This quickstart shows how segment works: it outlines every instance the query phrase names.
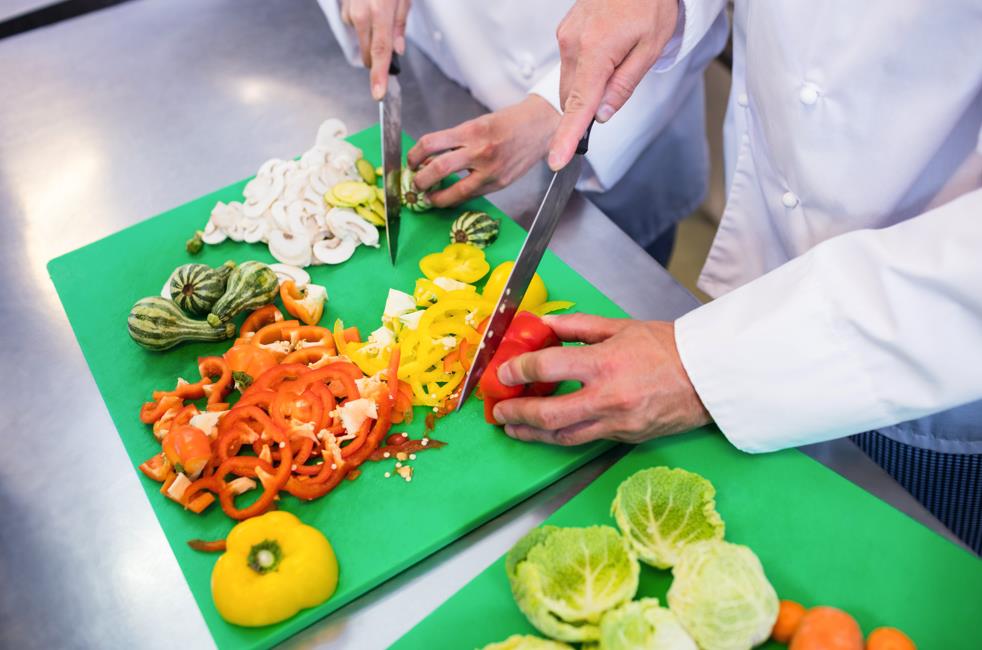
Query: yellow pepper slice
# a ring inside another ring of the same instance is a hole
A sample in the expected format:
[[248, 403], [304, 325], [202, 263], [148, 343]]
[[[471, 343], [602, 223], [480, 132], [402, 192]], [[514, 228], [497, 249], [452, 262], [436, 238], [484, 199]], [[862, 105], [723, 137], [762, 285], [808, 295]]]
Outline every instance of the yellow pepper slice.
[[421, 270], [426, 277], [432, 280], [438, 277], [445, 277], [467, 283], [473, 283], [482, 278], [490, 269], [483, 251], [475, 246], [468, 244], [453, 243], [445, 247], [442, 252], [428, 255], [422, 258], [419, 265]]
[[268, 625], [285, 620], [303, 609], [315, 606], [327, 600], [335, 591], [338, 579], [338, 564], [330, 543], [320, 531], [303, 523], [292, 514], [282, 511], [274, 511], [238, 523], [227, 536], [227, 551], [217, 560], [212, 573], [212, 593], [216, 608], [223, 618], [233, 624], [252, 627]]
[[[514, 261], [507, 261], [498, 265], [491, 273], [485, 285], [482, 296], [496, 304], [501, 295], [514, 265]], [[534, 308], [546, 302], [548, 295], [545, 283], [536, 272], [531, 280], [518, 310], [534, 311]]]
[[568, 309], [574, 306], [576, 304], [571, 301], [558, 300], [556, 301], [550, 301], [543, 303], [532, 309], [530, 311], [535, 314], [541, 316], [554, 312]]

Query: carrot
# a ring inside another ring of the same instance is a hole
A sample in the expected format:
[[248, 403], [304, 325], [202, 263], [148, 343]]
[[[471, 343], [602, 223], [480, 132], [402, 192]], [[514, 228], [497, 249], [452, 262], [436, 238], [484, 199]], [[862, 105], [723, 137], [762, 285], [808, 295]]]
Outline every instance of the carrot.
[[788, 644], [792, 638], [800, 623], [806, 611], [802, 605], [796, 602], [788, 600], [781, 600], [777, 619], [772, 630], [771, 638], [779, 643]]
[[832, 607], [816, 607], [807, 611], [802, 618], [791, 640], [789, 650], [863, 650], [864, 646], [862, 633], [858, 624], [849, 614]]
[[868, 637], [866, 644], [866, 650], [916, 650], [916, 646], [912, 640], [905, 634], [901, 631], [895, 628], [885, 627], [875, 629]]

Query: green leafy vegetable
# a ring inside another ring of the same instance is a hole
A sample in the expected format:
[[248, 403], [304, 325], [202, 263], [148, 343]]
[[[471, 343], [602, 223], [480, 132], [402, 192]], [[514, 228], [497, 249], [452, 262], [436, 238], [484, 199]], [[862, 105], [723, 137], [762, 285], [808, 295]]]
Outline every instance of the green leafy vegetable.
[[506, 559], [506, 569], [516, 603], [532, 624], [545, 635], [565, 641], [586, 641], [599, 639], [599, 621], [604, 612], [629, 601], [637, 590], [640, 566], [626, 542], [616, 530], [608, 526], [596, 526], [584, 528], [561, 528], [546, 526], [532, 531], [516, 544]]
[[573, 650], [572, 647], [564, 643], [545, 639], [531, 635], [514, 635], [503, 641], [487, 645], [481, 650]]
[[715, 489], [709, 481], [697, 474], [676, 468], [656, 467], [637, 472], [619, 485], [611, 510], [616, 522], [636, 555], [644, 562], [658, 568], [669, 568], [677, 562], [680, 554], [687, 545], [698, 541], [723, 538], [725, 526], [715, 507]]
[[779, 604], [775, 590], [766, 578], [760, 560], [749, 547], [714, 540], [695, 543], [687, 546], [673, 569], [674, 580], [667, 594], [668, 604], [684, 627], [703, 650], [744, 650], [754, 647], [767, 639], [777, 617]]
[[624, 605], [605, 614], [601, 620], [599, 650], [698, 650], [695, 643], [682, 626], [671, 610], [660, 606], [656, 598], [645, 598]]

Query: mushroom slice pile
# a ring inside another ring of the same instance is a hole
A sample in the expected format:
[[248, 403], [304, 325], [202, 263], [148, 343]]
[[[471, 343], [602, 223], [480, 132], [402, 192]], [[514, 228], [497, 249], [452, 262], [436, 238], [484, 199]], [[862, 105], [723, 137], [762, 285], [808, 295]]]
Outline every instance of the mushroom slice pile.
[[338, 119], [328, 119], [319, 127], [314, 146], [296, 160], [271, 159], [262, 164], [256, 175], [243, 189], [243, 201], [217, 202], [200, 236], [206, 244], [218, 244], [228, 239], [250, 243], [266, 242], [272, 255], [283, 265], [299, 269], [314, 264], [338, 264], [350, 258], [359, 244], [379, 247], [379, 233], [374, 226], [355, 212], [344, 208], [331, 208], [324, 202], [324, 193], [341, 182], [361, 179], [355, 163], [361, 158], [361, 150], [343, 139], [347, 134], [347, 127]]

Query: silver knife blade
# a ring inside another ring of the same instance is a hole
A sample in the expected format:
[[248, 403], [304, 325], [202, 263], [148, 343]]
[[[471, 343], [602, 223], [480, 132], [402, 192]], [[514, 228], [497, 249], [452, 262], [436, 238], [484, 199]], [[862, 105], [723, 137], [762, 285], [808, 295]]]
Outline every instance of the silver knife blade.
[[401, 88], [397, 77], [399, 70], [397, 57], [394, 53], [389, 73], [386, 93], [379, 105], [382, 136], [382, 159], [384, 195], [384, 204], [386, 219], [386, 236], [391, 262], [394, 266], [397, 257], [401, 202], [402, 137], [401, 120]]
[[456, 409], [460, 410], [464, 402], [473, 390], [498, 348], [507, 329], [514, 317], [555, 230], [559, 219], [579, 178], [583, 155], [578, 153], [566, 166], [554, 174], [530, 228], [527, 236], [480, 342], [473, 362], [461, 389]]

